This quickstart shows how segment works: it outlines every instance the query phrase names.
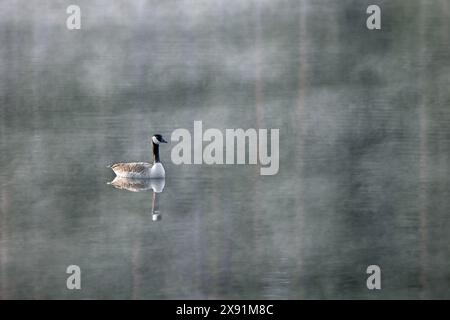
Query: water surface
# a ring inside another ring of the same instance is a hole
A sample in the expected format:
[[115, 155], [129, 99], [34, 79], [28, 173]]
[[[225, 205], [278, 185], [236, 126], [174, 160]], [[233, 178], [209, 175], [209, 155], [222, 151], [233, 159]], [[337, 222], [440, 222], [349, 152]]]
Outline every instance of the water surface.
[[[382, 31], [368, 31], [365, 26], [367, 1], [132, 1], [78, 1], [82, 11], [82, 30], [70, 31], [65, 28], [65, 3], [42, 1], [34, 3], [19, 0], [0, 3], [0, 298], [50, 299], [109, 298], [117, 299], [232, 298], [238, 299], [387, 298], [449, 298], [450, 264], [450, 185], [450, 119], [449, 6], [447, 1], [378, 1], [382, 9]], [[280, 128], [280, 170], [276, 176], [259, 176], [259, 166], [175, 166], [170, 160], [171, 145], [161, 147], [161, 157], [167, 172], [164, 190], [157, 195], [161, 221], [152, 221], [153, 191], [131, 192], [106, 184], [115, 177], [107, 165], [119, 161], [151, 161], [150, 135], [161, 132], [167, 139], [175, 128], [193, 129], [193, 120], [202, 120], [205, 128]], [[65, 268], [74, 263], [82, 269], [82, 291], [67, 290]], [[366, 289], [366, 267], [374, 263], [382, 268], [382, 291]]]

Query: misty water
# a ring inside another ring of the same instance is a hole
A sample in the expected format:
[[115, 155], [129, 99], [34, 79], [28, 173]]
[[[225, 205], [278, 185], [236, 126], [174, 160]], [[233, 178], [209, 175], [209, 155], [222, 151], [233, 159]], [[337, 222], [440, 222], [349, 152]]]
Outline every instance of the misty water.
[[[234, 298], [238, 299], [387, 298], [450, 298], [450, 174], [450, 50], [450, 4], [446, 1], [377, 1], [382, 8], [382, 30], [370, 31], [366, 28], [366, 8], [372, 1], [291, 0], [273, 1], [76, 1], [82, 11], [82, 30], [66, 30], [66, 2], [1, 1], [0, 7], [0, 298], [115, 299]], [[280, 169], [276, 176], [260, 176], [259, 165], [174, 165], [170, 157], [174, 142], [161, 147], [161, 158], [167, 174], [163, 191], [157, 195], [160, 220], [152, 221], [153, 190], [133, 192], [110, 185], [115, 175], [106, 165], [129, 161], [151, 161], [151, 134], [160, 133], [168, 140], [173, 130], [184, 127], [192, 132], [194, 120], [202, 120], [204, 128], [280, 128]], [[382, 290], [366, 289], [366, 267], [377, 264], [382, 269]], [[75, 264], [82, 269], [81, 291], [66, 289], [66, 267]]]

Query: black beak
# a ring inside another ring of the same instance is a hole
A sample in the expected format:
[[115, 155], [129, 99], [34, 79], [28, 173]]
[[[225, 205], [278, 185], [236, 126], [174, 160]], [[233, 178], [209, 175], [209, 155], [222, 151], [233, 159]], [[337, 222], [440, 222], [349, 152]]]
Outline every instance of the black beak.
[[166, 139], [165, 141], [164, 138], [163, 139], [162, 137], [160, 142], [163, 143], [167, 143]]

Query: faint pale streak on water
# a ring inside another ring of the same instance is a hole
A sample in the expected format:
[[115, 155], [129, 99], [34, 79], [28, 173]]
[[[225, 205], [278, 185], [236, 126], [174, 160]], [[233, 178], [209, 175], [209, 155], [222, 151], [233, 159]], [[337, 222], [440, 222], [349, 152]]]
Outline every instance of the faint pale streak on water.
[[[82, 31], [68, 31], [65, 27], [66, 3], [16, 0], [0, 2], [0, 298], [155, 298], [449, 298], [450, 259], [449, 236], [450, 98], [449, 1], [378, 1], [382, 9], [382, 30], [374, 32], [365, 29], [366, 9], [372, 1], [291, 0], [267, 1], [77, 1], [82, 11]], [[115, 178], [106, 165], [119, 161], [151, 161], [150, 134], [161, 133], [168, 137], [175, 128], [193, 129], [193, 120], [202, 120], [205, 128], [280, 128], [280, 170], [277, 176], [261, 177], [257, 166], [174, 166], [170, 161], [170, 144], [160, 151], [168, 175], [163, 193], [158, 194], [161, 221], [152, 221], [152, 191], [132, 192], [105, 184]], [[373, 263], [382, 268], [382, 290], [376, 293], [366, 289], [366, 268]], [[66, 266], [77, 263], [82, 269], [82, 291], [66, 290]]]

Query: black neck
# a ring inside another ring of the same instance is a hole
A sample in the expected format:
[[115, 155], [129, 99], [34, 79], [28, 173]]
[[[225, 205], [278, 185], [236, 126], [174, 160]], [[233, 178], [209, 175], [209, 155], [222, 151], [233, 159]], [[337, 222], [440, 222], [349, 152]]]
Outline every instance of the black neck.
[[153, 157], [154, 163], [156, 163], [160, 162], [159, 149], [159, 145], [154, 143], [155, 142], [152, 142], [153, 146]]

